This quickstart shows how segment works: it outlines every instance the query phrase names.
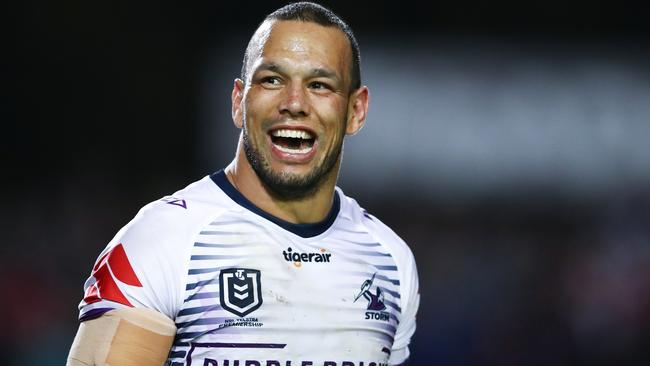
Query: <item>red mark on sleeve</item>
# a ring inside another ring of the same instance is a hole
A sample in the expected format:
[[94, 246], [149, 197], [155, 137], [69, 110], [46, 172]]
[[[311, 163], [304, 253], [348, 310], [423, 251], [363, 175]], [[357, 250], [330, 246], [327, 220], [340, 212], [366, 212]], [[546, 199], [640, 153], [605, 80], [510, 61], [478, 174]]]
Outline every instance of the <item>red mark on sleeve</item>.
[[119, 244], [101, 257], [93, 268], [92, 276], [97, 281], [86, 289], [85, 294], [84, 301], [88, 304], [96, 302], [102, 299], [113, 301], [129, 306], [133, 306], [124, 295], [118, 286], [116, 280], [127, 285], [138, 287], [142, 286], [129, 261], [122, 244]]

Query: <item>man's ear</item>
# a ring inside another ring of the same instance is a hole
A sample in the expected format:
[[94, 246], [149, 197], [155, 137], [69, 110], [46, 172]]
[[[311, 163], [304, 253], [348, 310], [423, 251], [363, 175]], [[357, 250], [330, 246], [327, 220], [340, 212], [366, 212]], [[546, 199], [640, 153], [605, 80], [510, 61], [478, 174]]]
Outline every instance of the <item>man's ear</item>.
[[241, 129], [243, 126], [243, 106], [244, 86], [244, 82], [238, 78], [234, 80], [233, 88], [231, 96], [232, 107], [232, 118], [235, 125], [236, 126]]
[[362, 128], [365, 122], [368, 110], [370, 95], [367, 86], [363, 86], [353, 92], [349, 100], [346, 133], [348, 135], [354, 135]]

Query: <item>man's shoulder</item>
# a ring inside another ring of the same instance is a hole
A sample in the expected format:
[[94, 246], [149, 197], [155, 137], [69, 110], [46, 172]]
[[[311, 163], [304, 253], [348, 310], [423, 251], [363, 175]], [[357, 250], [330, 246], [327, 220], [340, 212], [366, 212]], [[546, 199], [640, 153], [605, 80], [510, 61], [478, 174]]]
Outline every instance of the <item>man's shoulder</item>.
[[229, 209], [230, 205], [226, 195], [207, 176], [172, 194], [151, 202], [141, 208], [134, 218], [121, 230], [125, 233], [134, 234], [140, 233], [152, 237], [189, 237], [193, 235], [196, 229], [212, 218]]
[[156, 310], [172, 318], [183, 302], [184, 288], [184, 280], [195, 239], [205, 225], [229, 209], [227, 200], [221, 196], [225, 195], [206, 177], [170, 195], [145, 205], [114, 237], [101, 252], [85, 285], [85, 296], [80, 305], [80, 319], [90, 319], [99, 314], [95, 309], [103, 310], [123, 306], [148, 307]]
[[340, 188], [336, 188], [342, 201], [342, 214], [346, 216], [352, 222], [363, 227], [365, 231], [383, 245], [387, 246], [389, 250], [398, 256], [412, 256], [411, 250], [404, 240], [376, 216], [371, 213], [364, 208], [353, 198], [345, 195]]
[[344, 220], [355, 226], [362, 229], [366, 233], [372, 237], [374, 241], [380, 245], [383, 250], [389, 254], [397, 268], [400, 284], [401, 304], [411, 304], [417, 301], [417, 294], [418, 284], [416, 262], [413, 254], [410, 248], [402, 238], [398, 235], [387, 225], [378, 218], [359, 205], [356, 200], [342, 194], [342, 190], [338, 189], [343, 203], [341, 214], [347, 216]]

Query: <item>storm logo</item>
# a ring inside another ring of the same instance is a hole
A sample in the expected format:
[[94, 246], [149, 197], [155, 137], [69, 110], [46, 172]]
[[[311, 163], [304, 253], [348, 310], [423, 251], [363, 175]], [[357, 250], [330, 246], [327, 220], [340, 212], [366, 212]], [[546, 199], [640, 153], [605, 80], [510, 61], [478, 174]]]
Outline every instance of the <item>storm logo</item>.
[[360, 292], [354, 297], [354, 303], [362, 297], [364, 297], [367, 301], [367, 311], [365, 313], [365, 320], [378, 320], [386, 322], [390, 322], [390, 314], [385, 311], [386, 307], [384, 300], [384, 295], [380, 287], [376, 285], [376, 293], [372, 294], [371, 290], [376, 274], [375, 272], [370, 279], [365, 280], [361, 286]]
[[369, 280], [365, 280], [361, 287], [361, 291], [355, 296], [354, 301], [355, 303], [362, 296], [368, 301], [367, 310], [381, 311], [386, 309], [384, 302], [384, 296], [380, 287], [376, 287], [376, 293], [374, 294], [370, 291], [376, 275], [376, 272]]
[[261, 274], [259, 270], [240, 268], [223, 269], [219, 274], [220, 288], [220, 299], [221, 305], [224, 309], [241, 317], [243, 317], [258, 309], [262, 304], [261, 281]]

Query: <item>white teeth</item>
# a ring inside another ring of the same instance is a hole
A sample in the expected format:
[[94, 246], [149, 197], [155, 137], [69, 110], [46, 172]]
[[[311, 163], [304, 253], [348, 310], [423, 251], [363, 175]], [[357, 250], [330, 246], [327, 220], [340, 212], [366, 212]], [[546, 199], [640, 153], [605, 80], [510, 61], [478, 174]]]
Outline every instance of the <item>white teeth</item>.
[[309, 147], [301, 149], [293, 149], [285, 147], [280, 145], [275, 144], [273, 145], [281, 151], [286, 153], [297, 154], [303, 154], [307, 153], [311, 151], [312, 147]]
[[294, 138], [307, 139], [311, 139], [313, 138], [311, 134], [303, 130], [283, 129], [273, 130], [272, 135], [275, 137]]
[[[277, 137], [290, 138], [309, 139], [313, 139], [313, 136], [308, 132], [303, 130], [287, 129], [279, 129], [271, 132], [272, 136]], [[309, 146], [302, 148], [293, 148], [282, 146], [278, 144], [273, 144], [276, 148], [283, 152], [293, 154], [305, 154], [310, 152], [313, 148], [313, 146]]]

